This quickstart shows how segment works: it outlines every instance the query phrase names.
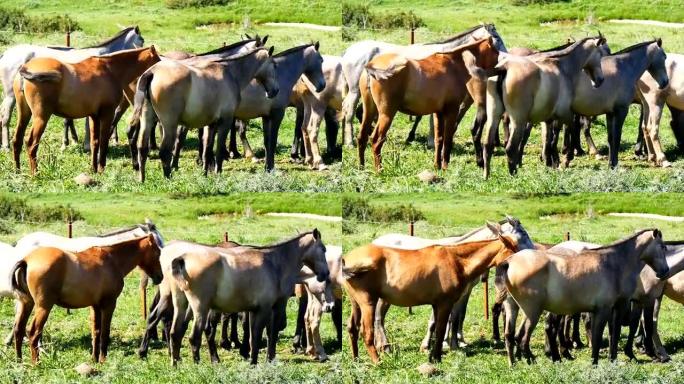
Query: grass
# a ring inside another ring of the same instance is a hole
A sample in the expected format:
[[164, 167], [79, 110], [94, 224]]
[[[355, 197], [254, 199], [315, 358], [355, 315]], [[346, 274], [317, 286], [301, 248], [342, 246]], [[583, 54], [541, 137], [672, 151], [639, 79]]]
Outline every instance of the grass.
[[[211, 243], [221, 241], [225, 230], [233, 241], [254, 244], [267, 244], [291, 237], [298, 232], [319, 228], [326, 243], [340, 245], [339, 224], [316, 220], [263, 216], [267, 212], [305, 212], [329, 215], [340, 215], [340, 207], [337, 197], [329, 194], [274, 194], [203, 197], [190, 197], [179, 199], [154, 195], [141, 195], [134, 198], [132, 194], [73, 194], [25, 195], [33, 208], [68, 204], [83, 214], [83, 219], [74, 223], [74, 236], [97, 234], [143, 221], [145, 217], [153, 218], [165, 240], [180, 239]], [[119, 383], [166, 382], [214, 382], [219, 378], [226, 381], [255, 382], [292, 380], [297, 381], [313, 381], [320, 377], [330, 381], [339, 373], [341, 354], [333, 353], [329, 364], [314, 363], [305, 356], [291, 354], [290, 349], [297, 303], [292, 299], [288, 308], [289, 323], [278, 346], [278, 360], [272, 364], [263, 363], [254, 368], [240, 358], [236, 351], [221, 351], [222, 364], [210, 365], [207, 353], [203, 353], [201, 365], [192, 364], [188, 348], [183, 347], [184, 361], [178, 369], [171, 370], [166, 350], [158, 343], [153, 344], [148, 359], [141, 362], [135, 353], [144, 328], [137, 291], [137, 273], [132, 273], [126, 280], [126, 286], [118, 301], [112, 327], [113, 342], [108, 362], [94, 366], [99, 372], [94, 381]], [[67, 382], [90, 381], [80, 377], [73, 368], [83, 362], [89, 362], [90, 336], [87, 310], [74, 310], [70, 316], [61, 308], [54, 308], [48, 323], [44, 340], [45, 352], [39, 365], [33, 366], [30, 362], [16, 363], [12, 348], [0, 347], [0, 382]], [[54, 233], [66, 233], [66, 226], [60, 220], [40, 225], [15, 222], [11, 234], [0, 235], [0, 241], [15, 242], [22, 234], [44, 229]], [[3, 299], [0, 303], [0, 333], [9, 332], [13, 320], [13, 303]], [[326, 317], [322, 329], [323, 341], [327, 342], [334, 339], [333, 323]]]
[[[360, 344], [360, 363], [350, 364], [351, 375], [359, 382], [456, 382], [460, 383], [561, 382], [677, 382], [684, 368], [684, 355], [681, 351], [682, 330], [680, 325], [684, 315], [680, 305], [666, 299], [659, 323], [660, 336], [674, 359], [670, 364], [652, 364], [646, 356], [637, 354], [640, 363], [630, 362], [620, 353], [617, 364], [607, 362], [607, 352], [603, 351], [598, 367], [590, 366], [590, 352], [585, 349], [575, 353], [576, 361], [554, 364], [543, 355], [543, 325], [536, 328], [531, 349], [537, 355], [537, 364], [529, 366], [522, 362], [510, 370], [503, 346], [491, 343], [491, 323], [484, 319], [483, 297], [484, 292], [481, 284], [474, 289], [469, 305], [464, 329], [466, 341], [471, 344], [460, 351], [447, 352], [441, 364], [436, 364], [438, 375], [430, 379], [421, 376], [415, 368], [427, 361], [427, 355], [420, 352], [419, 348], [430, 314], [429, 306], [414, 307], [412, 316], [405, 308], [391, 307], [386, 321], [389, 339], [395, 349], [393, 353], [382, 355], [378, 367], [371, 364], [364, 347]], [[415, 235], [429, 238], [438, 238], [462, 233], [484, 224], [484, 220], [499, 220], [507, 213], [518, 217], [534, 241], [549, 243], [561, 242], [565, 232], [570, 232], [572, 239], [602, 243], [608, 243], [626, 236], [638, 228], [659, 227], [667, 239], [684, 239], [684, 229], [677, 223], [653, 220], [610, 217], [607, 212], [646, 212], [680, 215], [684, 209], [678, 194], [579, 194], [548, 196], [518, 196], [514, 195], [422, 193], [418, 194], [391, 194], [375, 195], [370, 198], [370, 205], [379, 210], [410, 203], [427, 217], [415, 224]], [[408, 233], [408, 222], [383, 223], [352, 220], [343, 224], [343, 242], [347, 251], [366, 243], [385, 233]], [[490, 292], [490, 305], [494, 295]]]

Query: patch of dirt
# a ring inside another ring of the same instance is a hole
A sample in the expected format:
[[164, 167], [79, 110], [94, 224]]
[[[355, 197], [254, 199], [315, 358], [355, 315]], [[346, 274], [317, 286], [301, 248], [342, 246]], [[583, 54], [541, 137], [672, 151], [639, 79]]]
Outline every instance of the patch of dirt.
[[606, 215], [617, 217], [628, 217], [649, 219], [660, 220], [672, 222], [684, 222], [684, 217], [672, 216], [668, 216], [656, 214], [640, 213], [609, 213]]
[[626, 24], [632, 24], [654, 26], [670, 28], [684, 28], [684, 23], [678, 23], [666, 22], [651, 20], [627, 19], [612, 19], [607, 21], [611, 23]]

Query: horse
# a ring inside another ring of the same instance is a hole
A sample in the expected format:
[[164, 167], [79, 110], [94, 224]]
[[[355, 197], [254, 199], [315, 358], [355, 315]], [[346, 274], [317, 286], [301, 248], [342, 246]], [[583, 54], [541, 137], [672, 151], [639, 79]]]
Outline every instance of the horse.
[[436, 114], [435, 137], [435, 168], [447, 169], [454, 135], [459, 116], [459, 108], [468, 95], [467, 83], [472, 79], [484, 76], [481, 72], [494, 69], [499, 55], [491, 37], [450, 50], [433, 54], [422, 59], [415, 60], [396, 54], [386, 54], [378, 55], [366, 65], [367, 74], [361, 77], [360, 83], [363, 100], [363, 118], [358, 138], [358, 147], [359, 161], [361, 168], [365, 163], [365, 148], [372, 129], [372, 124], [377, 115], [377, 125], [373, 133], [373, 152], [376, 171], [382, 169], [381, 150], [395, 114], [399, 111], [415, 115]]
[[[662, 48], [662, 40], [658, 39], [633, 45], [613, 54], [601, 58], [601, 64], [603, 75], [603, 86], [596, 88], [592, 85], [592, 81], [588, 75], [581, 75], [575, 85], [571, 107], [575, 113], [588, 117], [606, 114], [609, 145], [609, 162], [611, 167], [616, 167], [618, 163], [618, 155], [621, 138], [622, 129], [629, 107], [633, 103], [638, 81], [646, 71], [655, 79], [658, 89], [664, 89], [668, 84], [668, 77], [665, 65], [666, 55]], [[574, 156], [574, 151], [568, 151], [566, 159], [566, 166]], [[557, 146], [547, 144], [547, 148], [553, 149], [557, 158]], [[656, 141], [647, 140], [648, 144]], [[579, 126], [572, 129], [578, 131]]]
[[12, 287], [18, 300], [18, 310], [14, 325], [14, 336], [17, 359], [21, 360], [23, 339], [25, 335], [28, 317], [35, 306], [35, 314], [29, 332], [30, 347], [33, 362], [37, 363], [39, 359], [38, 346], [51, 309], [55, 305], [67, 308], [76, 308], [91, 307], [92, 337], [92, 356], [94, 361], [102, 363], [106, 360], [110, 339], [110, 326], [117, 299], [123, 289], [125, 276], [136, 266], [141, 267], [157, 284], [163, 279], [159, 260], [160, 252], [160, 244], [154, 233], [146, 236], [106, 246], [89, 248], [81, 252], [71, 252], [52, 247], [41, 247], [33, 251], [16, 264], [12, 271]]
[[[310, 165], [311, 169], [323, 170], [327, 168], [322, 159], [318, 144], [318, 133], [321, 122], [326, 116], [329, 110], [340, 111], [342, 107], [342, 102], [346, 93], [347, 86], [342, 70], [341, 57], [335, 56], [323, 55], [323, 62], [322, 69], [325, 80], [326, 86], [322, 91], [318, 92], [310, 81], [303, 77], [297, 82], [290, 98], [291, 104], [302, 103], [302, 123], [294, 129], [298, 129], [303, 140], [305, 151], [304, 163]], [[330, 155], [336, 151], [337, 132], [328, 130], [326, 134], [327, 140], [327, 150]]]
[[[169, 253], [162, 261], [164, 278], [173, 280], [172, 294], [174, 315], [170, 337], [173, 364], [180, 360], [180, 344], [184, 331], [184, 319], [189, 304], [195, 320], [190, 341], [194, 361], [199, 361], [199, 350], [202, 333], [206, 326], [210, 309], [226, 312], [249, 311], [250, 329], [251, 364], [257, 364], [260, 340], [264, 328], [268, 323], [268, 360], [275, 358], [275, 342], [277, 335], [277, 326], [283, 322], [282, 315], [276, 308], [281, 308], [292, 293], [300, 270], [305, 264], [316, 273], [318, 281], [325, 281], [330, 277], [325, 256], [326, 249], [319, 230], [315, 229], [278, 244], [262, 247], [237, 247], [220, 251], [210, 249], [200, 250], [189, 250], [180, 254]], [[207, 338], [212, 362], [219, 362], [214, 340]], [[259, 289], [254, 289], [257, 281]]]
[[[392, 305], [405, 306], [413, 306], [431, 304], [436, 314], [436, 340], [443, 340], [449, 314], [454, 304], [462, 294], [469, 281], [481, 275], [489, 268], [498, 264], [522, 247], [531, 246], [531, 241], [522, 226], [517, 223], [512, 231], [503, 231], [499, 223], [486, 223], [490, 231], [496, 235], [496, 239], [482, 240], [451, 245], [435, 245], [415, 250], [403, 250], [369, 244], [355, 249], [343, 257], [344, 288], [348, 293], [353, 306], [348, 326], [353, 358], [358, 358], [358, 346], [359, 326], [362, 326], [365, 345], [372, 361], [376, 364], [379, 360], [375, 344], [374, 325], [376, 308], [379, 299]], [[442, 343], [437, 342], [430, 355], [430, 361], [441, 361]]]
[[571, 102], [574, 90], [572, 86], [585, 69], [590, 75], [595, 86], [599, 86], [603, 80], [600, 62], [601, 54], [600, 46], [605, 43], [605, 38], [600, 35], [582, 39], [562, 50], [522, 57], [509, 55], [505, 56], [496, 66], [499, 72], [496, 80], [489, 80], [487, 84], [487, 118], [485, 133], [482, 137], [485, 179], [489, 178], [491, 158], [498, 133], [498, 125], [504, 111], [511, 117], [511, 130], [510, 137], [506, 145], [509, 173], [514, 175], [522, 159], [524, 138], [528, 124], [543, 122], [543, 129], [547, 129], [547, 121], [558, 120], [568, 124], [572, 118]]
[[[249, 52], [256, 48], [263, 47], [268, 38], [268, 34], [262, 38], [258, 36], [236, 42], [232, 44], [200, 54], [188, 56], [182, 52], [175, 53], [173, 56], [161, 56], [162, 61], [170, 60], [173, 61], [179, 61], [184, 64], [190, 65], [208, 60], [219, 60], [228, 59], [232, 56]], [[131, 155], [132, 166], [137, 172], [139, 169], [138, 154], [137, 144], [140, 130], [140, 124], [131, 124], [128, 129], [127, 134]], [[178, 152], [178, 156], [174, 156], [172, 167], [178, 170], [178, 159], [181, 148], [187, 135], [187, 128], [180, 126], [177, 139], [175, 144], [174, 153]], [[149, 130], [150, 142], [150, 148], [157, 150], [155, 136], [155, 127]], [[137, 86], [137, 79], [131, 86], [134, 93]], [[202, 135], [203, 129], [200, 129], [199, 139], [202, 140]], [[198, 158], [202, 159], [201, 145]], [[156, 127], [156, 119], [154, 124]]]
[[[138, 82], [131, 124], [141, 124], [138, 146], [139, 180], [145, 182], [145, 165], [149, 151], [149, 133], [159, 120], [164, 133], [159, 153], [165, 178], [169, 178], [171, 174], [172, 147], [176, 141], [179, 123], [188, 128], [209, 126], [204, 135], [204, 172], [206, 176], [213, 159], [213, 142], [216, 131], [219, 127], [220, 136], [225, 137], [229, 124], [232, 124], [234, 113], [239, 103], [241, 90], [245, 88], [253, 78], [263, 84], [269, 97], [275, 97], [279, 89], [275, 79], [275, 68], [271, 57], [273, 49], [257, 48], [251, 51], [224, 59], [200, 61], [190, 65], [179, 62], [163, 61], [156, 64], [143, 74]], [[219, 154], [216, 164], [216, 171], [220, 173], [223, 156], [224, 145], [219, 145]]]
[[[9, 149], [9, 125], [16, 99], [12, 87], [15, 77], [21, 66], [33, 58], [50, 57], [68, 63], [75, 63], [90, 57], [104, 55], [118, 51], [142, 47], [145, 43], [138, 26], [132, 26], [123, 29], [111, 38], [97, 45], [80, 49], [75, 49], [68, 47], [47, 47], [25, 44], [13, 46], [7, 49], [0, 58], [0, 81], [2, 82], [3, 94], [2, 104], [0, 106], [0, 123], [2, 131], [1, 149]], [[67, 119], [65, 123], [65, 140], [64, 145], [68, 145], [68, 137], [66, 132], [71, 128], [71, 133], [76, 141], [76, 133], [73, 120]]]
[[[320, 92], [326, 88], [326, 81], [322, 71], [323, 58], [318, 51], [320, 46], [317, 42], [310, 44], [294, 47], [273, 56], [276, 68], [277, 83], [281, 91], [275, 98], [265, 98], [262, 85], [253, 81], [241, 92], [239, 105], [235, 112], [235, 118], [245, 124], [248, 120], [261, 117], [264, 133], [264, 145], [266, 153], [265, 170], [269, 172], [274, 169], [274, 160], [277, 144], [278, 131], [286, 110], [290, 103], [290, 96], [293, 88], [300, 77], [304, 77], [312, 84], [315, 91]], [[219, 137], [219, 146], [223, 149], [226, 137]], [[249, 146], [244, 135], [244, 127], [243, 132], [243, 142], [246, 151]], [[235, 141], [231, 140], [230, 148], [235, 149]], [[233, 125], [230, 130], [235, 130], [237, 126]], [[233, 134], [230, 139], [235, 139]]]
[[342, 57], [342, 62], [344, 74], [348, 87], [348, 92], [343, 102], [344, 138], [344, 144], [349, 147], [353, 146], [353, 119], [358, 102], [361, 96], [359, 82], [367, 64], [377, 55], [387, 53], [395, 53], [410, 59], [421, 59], [435, 53], [452, 50], [459, 46], [483, 39], [491, 37], [495, 48], [501, 52], [507, 52], [504, 43], [493, 24], [480, 24], [443, 41], [425, 44], [414, 44], [406, 46], [377, 41], [368, 40], [354, 43], [346, 49]]
[[[558, 314], [574, 314], [580, 312], [592, 312], [592, 340], [600, 340], [606, 323], [612, 315], [611, 324], [610, 359], [614, 360], [617, 355], [617, 342], [619, 337], [621, 314], [636, 288], [638, 275], [643, 267], [644, 262], [653, 268], [659, 278], [665, 277], [668, 271], [661, 232], [656, 229], [647, 229], [607, 246], [583, 250], [569, 257], [565, 254], [557, 254], [552, 251], [525, 250], [515, 254], [508, 260], [505, 281], [508, 291], [523, 311], [526, 318], [519, 331], [522, 336], [518, 345], [529, 364], [535, 359], [529, 348], [530, 338], [543, 310]], [[508, 333], [506, 342], [509, 364], [513, 365], [513, 334]], [[600, 342], [592, 342], [592, 364], [597, 364]], [[555, 339], [550, 339], [552, 350], [555, 350]]]
[[21, 66], [13, 85], [15, 97], [18, 102], [17, 124], [13, 145], [15, 165], [18, 171], [20, 167], [19, 156], [25, 131], [31, 117], [33, 117], [32, 131], [27, 141], [27, 148], [32, 176], [36, 173], [38, 144], [51, 115], [73, 118], [89, 117], [91, 121], [90, 127], [93, 147], [91, 154], [93, 172], [102, 172], [105, 166], [111, 127], [114, 112], [122, 97], [127, 85], [160, 59], [154, 46], [122, 51], [108, 55], [91, 57], [73, 64], [61, 62], [52, 58], [36, 58]]

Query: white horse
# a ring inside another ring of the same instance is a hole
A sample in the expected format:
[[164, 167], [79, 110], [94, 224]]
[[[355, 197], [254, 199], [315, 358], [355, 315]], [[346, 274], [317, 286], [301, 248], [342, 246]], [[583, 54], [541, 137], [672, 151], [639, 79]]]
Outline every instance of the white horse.
[[495, 48], [500, 52], [507, 52], [503, 41], [496, 30], [494, 24], [483, 24], [474, 27], [444, 41], [427, 44], [399, 45], [376, 41], [368, 40], [355, 43], [347, 48], [342, 58], [343, 71], [348, 85], [348, 92], [342, 105], [344, 124], [344, 145], [353, 146], [353, 117], [360, 97], [359, 82], [366, 65], [377, 55], [387, 53], [396, 53], [411, 59], [421, 59], [438, 52], [449, 51], [459, 46], [486, 38], [492, 37]]
[[96, 46], [80, 49], [73, 49], [66, 47], [47, 47], [25, 44], [13, 46], [7, 49], [0, 58], [0, 79], [3, 90], [3, 98], [0, 107], [0, 121], [2, 133], [1, 147], [4, 151], [9, 148], [9, 123], [16, 100], [13, 91], [13, 81], [20, 67], [31, 59], [41, 57], [50, 57], [66, 63], [76, 63], [90, 57], [107, 54], [126, 49], [139, 48], [144, 45], [144, 40], [137, 26], [133, 26], [124, 29], [108, 40]]

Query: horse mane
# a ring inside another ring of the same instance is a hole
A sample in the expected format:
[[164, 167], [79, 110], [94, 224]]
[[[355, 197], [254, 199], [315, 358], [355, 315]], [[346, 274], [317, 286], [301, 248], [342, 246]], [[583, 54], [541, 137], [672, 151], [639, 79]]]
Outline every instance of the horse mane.
[[305, 236], [313, 233], [313, 231], [311, 231], [307, 232], [301, 233], [287, 240], [281, 241], [280, 242], [268, 245], [254, 246], [256, 245], [249, 245], [241, 244], [241, 246], [248, 247], [256, 249], [262, 249], [260, 250], [283, 246], [287, 244], [296, 240], [298, 240]]
[[95, 45], [86, 47], [84, 48], [99, 48], [109, 44], [110, 43], [116, 40], [122, 36], [137, 28], [137, 26], [131, 26], [123, 29], [117, 33], [117, 34], [105, 41]]
[[102, 238], [116, 235], [136, 229], [146, 229], [144, 224], [137, 224], [133, 226], [120, 229], [114, 231], [109, 233], [97, 235], [96, 237]]
[[631, 46], [629, 46], [621, 50], [610, 55], [611, 56], [613, 56], [629, 52], [631, 51], [651, 44], [656, 42], [658, 41], [654, 39], [654, 40], [638, 43]]
[[600, 37], [586, 37], [570, 44], [563, 49], [557, 51], [545, 52], [543, 51], [539, 53], [530, 56], [533, 57], [539, 55], [548, 58], [556, 58], [568, 55], [570, 53], [578, 46], [583, 44], [590, 39], [596, 39]]
[[657, 229], [655, 228], [650, 228], [648, 229], [644, 229], [640, 230], [629, 236], [613, 242], [613, 243], [596, 248], [591, 248], [592, 251], [605, 249], [616, 246], [635, 238], [646, 232], [650, 231], [654, 231]]
[[574, 41], [569, 41], [571, 42], [568, 42], [558, 46], [539, 51], [536, 53], [547, 53], [551, 52], [565, 49], [575, 43]]
[[427, 45], [432, 45], [445, 44], [461, 38], [473, 32], [478, 29], [485, 27], [485, 28], [492, 24], [480, 24], [458, 34], [448, 38], [446, 40], [428, 43], [424, 44]]
[[198, 54], [195, 56], [203, 56], [223, 53], [224, 52], [247, 44], [251, 42], [255, 42], [258, 40], [256, 39], [246, 39], [248, 40], [243, 40], [233, 43], [229, 45], [218, 48], [204, 53]]
[[285, 56], [296, 51], [304, 49], [314, 45], [314, 43], [308, 43], [310, 44], [306, 44], [299, 46], [293, 47], [286, 50], [278, 53], [273, 56], [274, 58], [276, 57], [280, 57]]
[[457, 47], [449, 51], [445, 51], [437, 52], [434, 54], [447, 55], [467, 50], [467, 49], [472, 47], [477, 46], [483, 42], [491, 39], [491, 37], [487, 37], [487, 38], [480, 39], [476, 41], [469, 43], [457, 46]]
[[257, 52], [262, 50], [266, 50], [266, 48], [264, 47], [258, 47], [254, 49], [246, 52], [233, 55], [227, 57], [214, 60], [210, 61], [216, 63], [221, 63], [238, 60], [253, 54]]

